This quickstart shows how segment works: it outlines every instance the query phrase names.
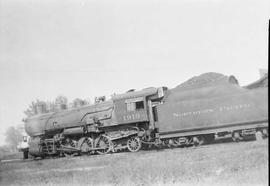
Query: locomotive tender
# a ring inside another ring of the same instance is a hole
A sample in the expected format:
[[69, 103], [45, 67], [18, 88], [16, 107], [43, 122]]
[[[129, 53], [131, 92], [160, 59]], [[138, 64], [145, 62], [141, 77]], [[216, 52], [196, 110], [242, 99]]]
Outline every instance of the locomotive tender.
[[135, 152], [141, 149], [142, 144], [159, 146], [163, 145], [170, 146], [181, 146], [206, 143], [215, 139], [230, 136], [236, 141], [241, 139], [246, 136], [257, 133], [264, 137], [268, 136], [268, 87], [263, 87], [254, 89], [250, 89], [239, 86], [237, 80], [232, 76], [227, 76], [217, 73], [207, 73], [194, 77], [173, 89], [167, 89], [166, 87], [154, 88], [147, 88], [140, 91], [130, 91], [126, 93], [113, 96], [111, 100], [92, 105], [79, 108], [51, 113], [42, 114], [27, 118], [25, 122], [25, 130], [31, 138], [29, 142], [29, 153], [35, 157], [58, 156], [64, 155], [68, 156], [78, 154], [104, 154], [124, 149]]

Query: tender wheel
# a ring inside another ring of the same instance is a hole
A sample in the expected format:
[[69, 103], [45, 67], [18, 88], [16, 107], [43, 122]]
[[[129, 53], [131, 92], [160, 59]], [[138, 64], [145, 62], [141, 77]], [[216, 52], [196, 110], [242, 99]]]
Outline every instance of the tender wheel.
[[127, 143], [127, 147], [130, 152], [136, 152], [140, 150], [142, 145], [141, 142], [141, 140], [137, 137], [132, 137], [128, 139]]
[[205, 144], [205, 138], [203, 136], [199, 136], [197, 137], [193, 137], [193, 142], [195, 146], [199, 146]]
[[215, 138], [216, 137], [212, 134], [208, 135], [206, 135], [205, 138], [205, 144], [210, 144], [214, 142]]
[[263, 136], [264, 138], [268, 137], [268, 129], [264, 129], [262, 130]]
[[110, 152], [112, 147], [112, 143], [109, 139], [109, 138], [105, 136], [101, 136], [98, 140], [96, 144], [96, 148], [103, 148], [96, 151], [99, 154], [106, 154]]
[[234, 132], [233, 135], [232, 139], [234, 140], [232, 141], [239, 142], [240, 140], [240, 136], [239, 132]]
[[263, 139], [263, 135], [261, 131], [257, 131], [255, 134], [255, 136], [257, 141], [261, 141]]

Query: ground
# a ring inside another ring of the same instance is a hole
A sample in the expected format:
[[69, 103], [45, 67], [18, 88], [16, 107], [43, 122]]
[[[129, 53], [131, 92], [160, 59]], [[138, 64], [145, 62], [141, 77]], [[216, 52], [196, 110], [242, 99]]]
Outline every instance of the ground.
[[0, 185], [31, 185], [35, 186], [52, 185], [147, 185], [241, 185], [268, 185], [268, 138], [261, 141], [249, 141], [234, 143], [233, 142], [195, 147], [142, 151], [135, 153], [131, 153], [125, 152], [105, 155], [85, 156], [69, 158], [49, 159], [41, 160], [4, 162], [0, 163]]

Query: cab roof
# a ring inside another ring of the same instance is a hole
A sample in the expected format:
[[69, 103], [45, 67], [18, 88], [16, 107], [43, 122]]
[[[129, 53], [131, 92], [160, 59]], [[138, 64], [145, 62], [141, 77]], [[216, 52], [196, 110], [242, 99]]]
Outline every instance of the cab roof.
[[113, 96], [112, 95], [112, 100], [114, 101], [119, 100], [132, 98], [144, 96], [149, 96], [157, 93], [158, 91], [158, 89], [153, 87], [149, 87], [139, 91], [131, 91], [126, 93], [120, 94]]

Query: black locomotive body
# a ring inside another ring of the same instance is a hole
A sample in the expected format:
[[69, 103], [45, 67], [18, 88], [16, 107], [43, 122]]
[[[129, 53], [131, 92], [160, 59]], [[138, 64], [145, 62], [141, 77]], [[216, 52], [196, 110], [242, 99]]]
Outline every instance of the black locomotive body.
[[230, 77], [215, 73], [207, 73], [200, 76], [193, 78], [173, 89], [168, 90], [166, 87], [144, 89], [140, 91], [133, 91], [111, 97], [112, 99], [95, 105], [87, 106], [75, 109], [35, 116], [27, 119], [25, 125], [26, 132], [32, 137], [29, 143], [29, 153], [33, 156], [38, 156], [42, 157], [51, 156], [83, 154], [95, 154], [93, 153], [105, 154], [109, 152], [115, 152], [122, 149], [127, 149], [132, 152], [140, 150], [142, 144], [178, 146], [196, 144], [224, 136], [231, 135], [234, 140], [238, 140], [248, 135], [258, 132], [264, 136], [268, 136], [268, 91], [267, 87], [252, 89], [243, 88], [239, 86], [236, 79], [232, 76]]

